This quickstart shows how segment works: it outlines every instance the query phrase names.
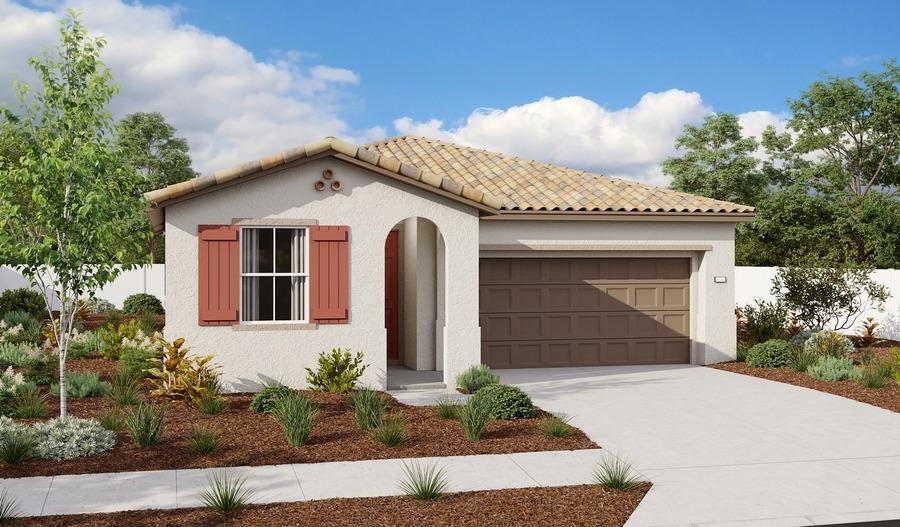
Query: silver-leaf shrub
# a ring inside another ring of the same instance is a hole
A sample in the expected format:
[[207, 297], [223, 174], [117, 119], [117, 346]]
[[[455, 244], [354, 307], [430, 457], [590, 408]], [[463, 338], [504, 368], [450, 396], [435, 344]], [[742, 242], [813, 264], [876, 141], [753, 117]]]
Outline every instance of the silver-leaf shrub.
[[33, 426], [38, 442], [38, 455], [44, 458], [56, 460], [70, 459], [92, 455], [111, 449], [116, 441], [114, 433], [104, 428], [96, 420], [68, 417], [64, 419], [55, 418], [42, 423], [38, 423]]

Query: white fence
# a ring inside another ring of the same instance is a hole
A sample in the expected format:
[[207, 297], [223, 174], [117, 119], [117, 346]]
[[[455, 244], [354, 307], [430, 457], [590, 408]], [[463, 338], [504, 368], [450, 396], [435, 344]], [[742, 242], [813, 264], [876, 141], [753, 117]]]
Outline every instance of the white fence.
[[[119, 307], [127, 296], [133, 293], [143, 292], [152, 294], [165, 301], [165, 264], [156, 264], [121, 273], [117, 280], [103, 288], [97, 296], [110, 301]], [[770, 292], [772, 279], [775, 275], [777, 267], [735, 267], [735, 297], [737, 306], [751, 303], [758, 299], [770, 300], [772, 297]], [[900, 340], [900, 270], [885, 269], [875, 271], [873, 276], [875, 280], [886, 286], [891, 293], [883, 312], [872, 311], [863, 315], [860, 320], [871, 315], [882, 324], [882, 333], [884, 337]], [[27, 286], [27, 281], [15, 270], [7, 266], [0, 266], [0, 291]]]
[[[873, 272], [873, 279], [887, 288], [891, 295], [885, 304], [883, 311], [870, 311], [861, 315], [857, 322], [857, 327], [866, 317], [871, 316], [881, 324], [881, 337], [900, 340], [900, 270], [892, 269], [878, 269]], [[757, 299], [769, 300], [773, 298], [771, 292], [772, 280], [776, 274], [777, 267], [735, 267], [735, 300], [737, 305], [744, 305], [752, 303]], [[846, 333], [854, 333], [856, 328], [852, 328]]]
[[[121, 308], [125, 298], [134, 293], [149, 293], [154, 295], [162, 301], [165, 302], [165, 264], [156, 264], [151, 266], [147, 266], [122, 272], [117, 279], [100, 290], [96, 296], [109, 301]], [[8, 266], [0, 266], [0, 292], [10, 289], [29, 287], [28, 281], [15, 269]]]

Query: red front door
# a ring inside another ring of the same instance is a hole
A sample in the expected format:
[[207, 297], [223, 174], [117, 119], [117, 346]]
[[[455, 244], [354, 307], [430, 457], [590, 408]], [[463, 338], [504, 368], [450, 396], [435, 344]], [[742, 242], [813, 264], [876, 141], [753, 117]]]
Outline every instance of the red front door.
[[398, 335], [398, 295], [398, 231], [392, 231], [388, 234], [385, 246], [385, 324], [387, 332], [387, 360], [399, 360]]

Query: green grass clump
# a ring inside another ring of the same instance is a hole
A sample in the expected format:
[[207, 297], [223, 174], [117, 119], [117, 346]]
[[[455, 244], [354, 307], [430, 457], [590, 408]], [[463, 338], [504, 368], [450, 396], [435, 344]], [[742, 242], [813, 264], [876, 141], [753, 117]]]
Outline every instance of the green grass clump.
[[23, 419], [34, 419], [46, 417], [47, 412], [47, 395], [41, 392], [35, 384], [26, 383], [19, 388], [10, 404], [10, 412], [12, 416]]
[[436, 415], [444, 419], [454, 420], [459, 418], [460, 411], [463, 405], [460, 402], [459, 398], [449, 394], [443, 394], [436, 399], [434, 405], [434, 410]]
[[138, 406], [129, 409], [126, 413], [124, 419], [125, 426], [135, 443], [140, 446], [149, 446], [158, 443], [163, 427], [165, 415], [167, 410], [167, 405], [141, 402]]
[[113, 376], [110, 383], [110, 389], [108, 394], [108, 398], [120, 406], [129, 406], [137, 404], [142, 400], [140, 381], [137, 376], [121, 371]]
[[[66, 374], [66, 392], [69, 397], [79, 398], [101, 396], [108, 394], [111, 389], [110, 383], [100, 380], [99, 376], [96, 372], [90, 371], [74, 371]], [[60, 390], [59, 383], [53, 383], [51, 386], [51, 392], [55, 397], [59, 396]]]
[[212, 471], [207, 477], [208, 487], [200, 491], [200, 500], [208, 507], [222, 514], [228, 514], [244, 508], [251, 503], [253, 494], [250, 490], [245, 488], [246, 479], [242, 477], [232, 477], [226, 469]]
[[251, 411], [259, 413], [271, 413], [281, 398], [293, 393], [297, 393], [297, 390], [276, 382], [265, 384], [260, 391], [256, 394], [251, 402], [250, 407]]
[[888, 363], [884, 361], [872, 361], [858, 370], [858, 381], [863, 387], [870, 388], [880, 389], [886, 386], [892, 374], [892, 366]]
[[422, 465], [416, 460], [409, 463], [403, 462], [404, 477], [399, 484], [401, 490], [406, 496], [420, 500], [439, 500], [445, 496], [449, 485], [444, 468], [439, 468], [433, 465]]
[[24, 462], [34, 458], [37, 454], [38, 441], [30, 430], [24, 429], [14, 429], [6, 432], [0, 439], [0, 460], [7, 464], [16, 464]]
[[278, 422], [285, 434], [289, 444], [293, 446], [303, 445], [308, 439], [318, 414], [318, 407], [300, 393], [295, 391], [281, 398], [271, 413], [274, 419]]
[[595, 467], [593, 473], [593, 477], [596, 483], [606, 488], [620, 490], [632, 490], [640, 486], [642, 482], [634, 473], [632, 464], [615, 456], [610, 454], [601, 459]]
[[566, 438], [570, 436], [574, 433], [574, 429], [569, 423], [571, 419], [570, 417], [559, 415], [552, 415], [541, 420], [538, 426], [542, 433], [547, 436], [557, 438]]
[[352, 392], [350, 398], [355, 420], [359, 427], [365, 430], [370, 430], [378, 427], [381, 422], [382, 417], [388, 408], [388, 401], [381, 393], [367, 388], [361, 388]]
[[224, 444], [220, 430], [216, 428], [200, 425], [196, 425], [187, 439], [189, 445], [192, 452], [199, 455], [203, 455], [213, 453], [220, 450]]
[[406, 422], [400, 417], [388, 416], [380, 421], [377, 427], [373, 429], [373, 434], [380, 443], [386, 446], [393, 447], [401, 445], [409, 440], [409, 435], [406, 429]]
[[801, 372], [806, 372], [810, 366], [814, 365], [818, 361], [819, 356], [806, 350], [801, 347], [799, 347], [794, 350], [794, 354], [790, 363], [790, 367], [796, 371]]
[[197, 404], [197, 409], [205, 415], [218, 415], [224, 412], [227, 408], [227, 400], [222, 396], [215, 393], [205, 393], [199, 400]]
[[458, 388], [466, 393], [474, 393], [483, 387], [493, 384], [498, 384], [500, 381], [499, 376], [493, 373], [487, 365], [482, 364], [468, 368], [457, 376], [456, 383]]
[[11, 521], [19, 516], [19, 502], [11, 493], [7, 488], [3, 488], [0, 492], [0, 523], [5, 523]]
[[493, 409], [488, 400], [472, 397], [465, 406], [462, 407], [459, 413], [459, 420], [464, 431], [465, 437], [469, 440], [476, 440], [480, 439], [488, 423], [492, 422], [493, 416]]
[[97, 420], [104, 429], [115, 432], [123, 430], [125, 426], [124, 416], [120, 410], [107, 410], [97, 416]]

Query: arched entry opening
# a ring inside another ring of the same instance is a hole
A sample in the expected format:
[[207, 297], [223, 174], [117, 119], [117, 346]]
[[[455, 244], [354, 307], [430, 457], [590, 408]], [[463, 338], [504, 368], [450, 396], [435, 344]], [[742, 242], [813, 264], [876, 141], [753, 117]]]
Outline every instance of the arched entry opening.
[[445, 248], [443, 238], [437, 226], [428, 219], [413, 217], [397, 223], [385, 239], [385, 324], [387, 343], [387, 384], [389, 389], [425, 388], [443, 386], [445, 309]]

